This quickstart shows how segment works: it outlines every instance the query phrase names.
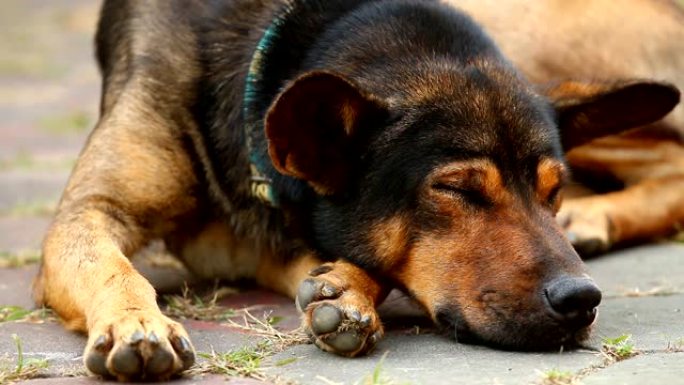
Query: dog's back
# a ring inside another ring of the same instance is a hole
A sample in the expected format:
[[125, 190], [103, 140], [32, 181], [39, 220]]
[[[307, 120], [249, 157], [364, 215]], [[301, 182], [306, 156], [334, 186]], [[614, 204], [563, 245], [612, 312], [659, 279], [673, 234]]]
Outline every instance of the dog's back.
[[[637, 78], [665, 80], [684, 90], [684, 3], [670, 0], [635, 0], [613, 1], [557, 0], [531, 2], [524, 0], [442, 0], [469, 13], [491, 34], [501, 49], [531, 81], [538, 83], [570, 78], [603, 79]], [[676, 130], [684, 141], [684, 105], [679, 104], [664, 120], [670, 129]]]

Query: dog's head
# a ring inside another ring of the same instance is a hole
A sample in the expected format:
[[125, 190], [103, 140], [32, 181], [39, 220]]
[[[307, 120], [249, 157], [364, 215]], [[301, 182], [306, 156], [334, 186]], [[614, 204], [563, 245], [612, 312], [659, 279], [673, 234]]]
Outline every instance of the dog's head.
[[513, 348], [551, 348], [583, 339], [594, 319], [602, 294], [586, 273], [584, 265], [554, 220], [568, 173], [561, 151], [594, 138], [658, 120], [676, 104], [679, 93], [668, 85], [638, 81], [609, 84], [567, 82], [546, 88], [543, 96], [514, 74], [482, 65], [459, 70], [437, 66], [429, 75], [404, 77], [403, 91], [385, 99], [345, 78], [329, 72], [312, 72], [298, 78], [279, 95], [266, 116], [266, 130], [272, 162], [279, 172], [307, 181], [320, 197], [313, 210], [312, 225], [314, 247], [331, 257], [346, 258], [400, 287], [421, 303], [436, 322], [449, 328], [460, 340], [472, 337], [485, 342]]

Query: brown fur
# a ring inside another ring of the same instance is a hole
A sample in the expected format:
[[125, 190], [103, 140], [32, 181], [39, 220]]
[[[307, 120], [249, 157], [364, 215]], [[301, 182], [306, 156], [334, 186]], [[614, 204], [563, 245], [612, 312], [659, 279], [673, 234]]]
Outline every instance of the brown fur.
[[[651, 78], [666, 80], [684, 88], [684, 9], [673, 0], [631, 0], [620, 2], [575, 0], [571, 1], [558, 0], [535, 2], [521, 0], [491, 1], [469, 0], [444, 0], [468, 12], [490, 32], [502, 49], [531, 80], [540, 84], [560, 79], [592, 79]], [[615, 191], [589, 198], [568, 201], [562, 209], [559, 219], [578, 247], [590, 255], [612, 247], [650, 240], [671, 234], [684, 224], [684, 191], [681, 187], [684, 176], [684, 106], [680, 105], [661, 122], [619, 136], [601, 139], [568, 152], [568, 162], [577, 176], [597, 192]], [[593, 92], [586, 83], [568, 82], [560, 93]], [[613, 181], [612, 186], [605, 186], [605, 180]]]

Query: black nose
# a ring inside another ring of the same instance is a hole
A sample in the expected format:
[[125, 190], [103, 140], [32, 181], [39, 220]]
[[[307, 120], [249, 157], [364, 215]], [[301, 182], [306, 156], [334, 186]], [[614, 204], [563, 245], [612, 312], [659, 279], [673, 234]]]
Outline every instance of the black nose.
[[548, 284], [545, 290], [546, 297], [557, 318], [568, 326], [580, 328], [590, 325], [594, 320], [596, 316], [596, 308], [600, 303], [602, 296], [601, 291], [590, 278], [583, 278], [565, 276], [555, 279]]

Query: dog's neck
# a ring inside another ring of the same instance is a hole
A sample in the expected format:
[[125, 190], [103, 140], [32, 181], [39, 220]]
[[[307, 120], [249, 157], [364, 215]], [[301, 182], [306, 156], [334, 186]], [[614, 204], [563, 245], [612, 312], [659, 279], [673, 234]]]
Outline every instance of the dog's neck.
[[[323, 0], [288, 0], [274, 17], [257, 44], [253, 53], [246, 78], [243, 99], [244, 133], [245, 143], [249, 156], [251, 177], [250, 181], [252, 195], [269, 206], [278, 207], [285, 199], [294, 200], [305, 195], [304, 188], [300, 187], [304, 183], [279, 174], [273, 168], [267, 149], [263, 118], [271, 102], [286, 82], [304, 72], [302, 66], [307, 50], [327, 25], [359, 4], [373, 0], [349, 0], [342, 2], [327, 2]], [[281, 192], [285, 188], [289, 188], [289, 194], [285, 198]]]
[[252, 196], [273, 207], [279, 207], [278, 195], [272, 184], [272, 179], [266, 176], [270, 159], [257, 150], [257, 145], [255, 145], [254, 134], [256, 130], [263, 130], [262, 108], [259, 104], [259, 95], [264, 91], [264, 74], [266, 58], [270, 57], [277, 37], [280, 35], [280, 29], [285, 23], [288, 17], [296, 8], [295, 0], [284, 4], [283, 10], [276, 16], [259, 41], [253, 54], [246, 79], [243, 100], [243, 109], [245, 137], [246, 145], [250, 162], [250, 184]]

